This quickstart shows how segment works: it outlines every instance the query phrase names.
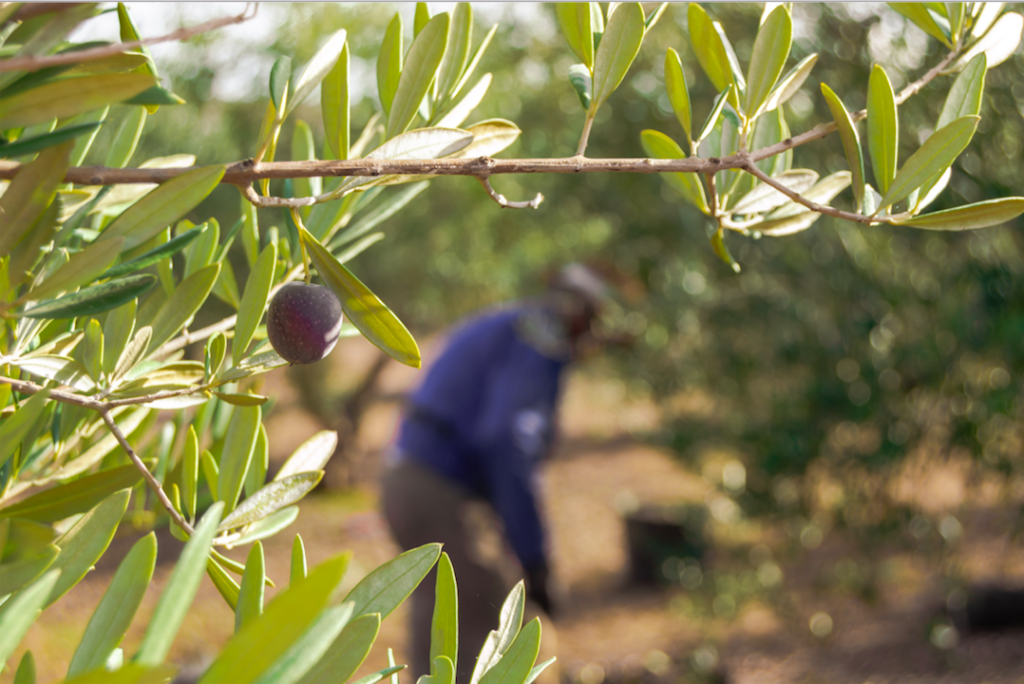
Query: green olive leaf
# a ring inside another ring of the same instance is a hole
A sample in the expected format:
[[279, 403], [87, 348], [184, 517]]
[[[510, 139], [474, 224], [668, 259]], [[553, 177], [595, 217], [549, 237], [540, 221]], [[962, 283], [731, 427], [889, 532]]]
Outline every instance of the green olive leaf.
[[61, 569], [51, 569], [31, 584], [21, 589], [4, 603], [0, 608], [0, 662], [4, 662], [11, 656], [46, 604], [61, 574]]
[[299, 511], [298, 506], [290, 506], [280, 510], [258, 522], [251, 525], [244, 534], [232, 542], [232, 546], [240, 546], [273, 536], [291, 524], [297, 518]]
[[611, 94], [620, 84], [639, 51], [645, 32], [644, 13], [639, 3], [622, 3], [609, 19], [594, 58], [593, 95], [591, 110], [595, 111]]
[[261, 615], [246, 624], [231, 638], [200, 680], [200, 684], [252, 684], [306, 632], [329, 602], [348, 565], [350, 554], [343, 554], [321, 564], [310, 573], [309, 577], [278, 594]]
[[155, 567], [157, 552], [157, 543], [155, 534], [151, 532], [136, 543], [122, 561], [101, 600], [89, 620], [82, 639], [74, 653], [66, 675], [70, 678], [102, 669], [110, 656], [124, 638], [149, 586]]
[[435, 78], [445, 53], [448, 37], [450, 17], [447, 13], [440, 13], [429, 21], [417, 35], [406, 57], [405, 64], [398, 82], [387, 123], [387, 138], [391, 139], [407, 130], [415, 117]]
[[[329, 643], [320, 659], [298, 680], [298, 684], [314, 684], [325, 681], [347, 681], [353, 675], [369, 654], [380, 628], [381, 616], [375, 613], [360, 616], [349, 621], [351, 612], [343, 610], [352, 608], [350, 604], [346, 603], [331, 609], [341, 614], [334, 619], [339, 622], [341, 617], [345, 618], [344, 627], [335, 639]], [[270, 684], [269, 680], [261, 679], [260, 684]]]
[[403, 26], [400, 13], [396, 13], [386, 29], [378, 58], [376, 71], [379, 96], [385, 114], [389, 114], [398, 85], [402, 70], [403, 56]]
[[469, 81], [497, 31], [498, 24], [494, 24], [481, 41], [470, 60], [461, 78], [455, 87], [452, 93], [452, 97], [457, 96]]
[[124, 243], [123, 238], [96, 242], [70, 257], [67, 263], [29, 292], [29, 296], [36, 301], [57, 293], [73, 290], [97, 278], [115, 261], [120, 253]]
[[336, 159], [347, 159], [349, 154], [350, 138], [350, 93], [349, 89], [350, 67], [350, 50], [346, 42], [337, 60], [322, 82], [321, 91], [321, 110], [328, 150], [327, 156], [333, 155]]
[[593, 87], [591, 74], [589, 68], [582, 64], [576, 64], [569, 67], [568, 74], [568, 79], [584, 110], [589, 110], [592, 100], [592, 89]]
[[951, 231], [973, 230], [1002, 224], [1024, 214], [1024, 197], [1009, 197], [975, 203], [927, 214], [923, 214], [895, 221], [897, 224], [932, 230]]
[[131, 107], [119, 127], [109, 148], [106, 160], [104, 165], [111, 168], [121, 168], [125, 167], [133, 155], [140, 139], [147, 119], [147, 110], [143, 107]]
[[867, 122], [869, 151], [876, 182], [880, 191], [885, 194], [895, 178], [898, 166], [897, 157], [898, 153], [899, 133], [897, 110], [894, 93], [889, 78], [883, 67], [876, 64], [873, 68], [869, 79], [867, 108], [868, 112]]
[[34, 154], [51, 147], [75, 140], [81, 136], [95, 133], [104, 123], [100, 121], [64, 127], [45, 134], [23, 138], [11, 143], [0, 145], [0, 157], [9, 159]]
[[263, 316], [273, 282], [277, 259], [277, 252], [275, 244], [269, 244], [261, 253], [249, 275], [241, 299], [232, 349], [232, 354], [236, 363], [246, 357], [246, 351]]
[[819, 55], [815, 53], [806, 57], [783, 76], [769, 95], [764, 106], [764, 111], [772, 111], [795, 95], [806, 80], [817, 61]]
[[[180, 234], [166, 242], [128, 261], [116, 265], [101, 274], [101, 278], [110, 279], [131, 273], [153, 265], [172, 256], [185, 248], [208, 229], [209, 224], [205, 223]], [[104, 240], [96, 244], [103, 244], [116, 241]]]
[[54, 200], [57, 188], [62, 181], [69, 164], [73, 143], [68, 142], [43, 150], [35, 160], [20, 168], [0, 199], [0, 216], [4, 227], [0, 234], [0, 254], [9, 255], [24, 238]]
[[285, 111], [285, 117], [304, 101], [330, 72], [338, 61], [347, 43], [347, 33], [346, 29], [340, 29], [330, 36], [310, 60], [295, 83], [293, 94], [289, 97]]
[[[688, 201], [706, 214], [710, 214], [710, 210], [707, 204], [703, 185], [695, 173], [662, 173], [661, 175], [671, 187]], [[686, 154], [676, 142], [664, 134], [654, 130], [644, 130], [641, 134], [641, 142], [647, 155], [654, 158], [665, 159], [686, 159]]]
[[181, 474], [182, 484], [182, 497], [183, 511], [190, 520], [195, 516], [198, 486], [199, 452], [198, 439], [193, 426], [190, 425], [187, 433], [182, 461], [182, 470]]
[[55, 542], [62, 550], [50, 568], [61, 570], [61, 574], [50, 595], [47, 605], [53, 604], [83, 578], [105, 552], [127, 508], [131, 490], [123, 489], [110, 495], [95, 507], [78, 519], [73, 526]]
[[101, 239], [125, 238], [124, 250], [132, 249], [146, 242], [167, 226], [177, 221], [206, 198], [219, 183], [225, 172], [225, 166], [215, 166], [201, 167], [165, 182], [149, 193], [118, 216], [101, 234]]
[[724, 91], [719, 94], [714, 101], [712, 109], [695, 142], [699, 144], [709, 136], [715, 127], [722, 112], [729, 99], [734, 91], [734, 86], [730, 83]]
[[441, 553], [441, 544], [428, 544], [405, 552], [375, 569], [363, 578], [343, 600], [354, 602], [356, 615], [379, 614], [385, 618], [409, 596], [436, 563]]
[[556, 13], [562, 33], [573, 51], [578, 56], [589, 71], [594, 67], [594, 45], [590, 3], [584, 2], [567, 2], [555, 4]]
[[400, 362], [416, 368], [420, 368], [421, 356], [415, 340], [398, 318], [374, 294], [307, 231], [300, 227], [300, 232], [309, 252], [309, 256], [325, 284], [338, 295], [345, 315], [368, 340]]
[[[213, 261], [218, 248], [220, 230], [219, 223], [215, 220], [211, 219], [207, 224], [201, 224], [200, 228], [206, 227], [193, 242], [185, 253], [185, 269], [183, 277], [187, 278], [197, 271], [209, 265]], [[184, 225], [190, 225], [189, 221]]]
[[689, 31], [692, 45], [700, 64], [717, 91], [725, 91], [730, 84], [734, 86], [729, 102], [739, 109], [739, 92], [746, 88], [731, 47], [720, 24], [712, 20], [697, 3], [690, 3], [688, 10]]
[[472, 8], [468, 2], [460, 2], [456, 6], [451, 18], [450, 29], [448, 33], [448, 43], [437, 75], [437, 92], [441, 100], [445, 101], [454, 96], [455, 90], [469, 61], [473, 19]]
[[942, 42], [948, 48], [953, 49], [953, 44], [948, 35], [939, 25], [924, 3], [918, 2], [893, 2], [887, 4], [894, 10], [906, 17], [926, 33]]
[[849, 113], [839, 98], [830, 87], [822, 82], [821, 89], [838, 127], [845, 154], [852, 174], [852, 182], [856, 205], [859, 209], [863, 204], [865, 180], [864, 171], [863, 154], [858, 133]]
[[[74, 481], [45, 490], [0, 510], [0, 519], [7, 517], [16, 517], [44, 523], [52, 523], [89, 510], [117, 491], [135, 486], [141, 479], [141, 474], [134, 465], [126, 465], [85, 476]], [[29, 409], [26, 403], [16, 416]]]
[[39, 578], [53, 563], [60, 552], [60, 548], [53, 544], [49, 544], [41, 548], [25, 554], [20, 558], [0, 563], [0, 590], [5, 596], [14, 593]]
[[756, 117], [778, 80], [788, 58], [792, 43], [792, 22], [788, 9], [783, 5], [773, 10], [758, 31], [750, 61], [747, 79], [747, 93], [746, 110], [751, 117]]
[[667, 48], [664, 66], [665, 74], [666, 88], [670, 102], [678, 120], [682, 127], [688, 142], [693, 143], [691, 109], [687, 85], [679, 56], [673, 48]]
[[964, 70], [958, 75], [950, 89], [936, 124], [936, 130], [941, 129], [958, 118], [980, 114], [986, 72], [988, 65], [985, 53], [980, 53], [969, 62]]
[[269, 86], [271, 100], [274, 112], [282, 112], [287, 103], [288, 89], [292, 71], [291, 58], [287, 56], [280, 56], [271, 67]]
[[[788, 197], [770, 185], [762, 183], [738, 200], [731, 211], [736, 214], [750, 215], [769, 211], [790, 201]], [[780, 184], [797, 193], [802, 193], [815, 185], [819, 177], [818, 173], [811, 170], [797, 169], [784, 172], [773, 178]]]
[[298, 447], [286, 461], [275, 477], [274, 481], [279, 481], [297, 474], [321, 471], [334, 453], [338, 443], [338, 432], [325, 430], [315, 434]]
[[957, 119], [934, 133], [925, 142], [906, 162], [883, 197], [881, 204], [882, 208], [889, 207], [908, 196], [911, 192], [950, 166], [969, 143], [977, 127], [980, 116], [966, 116]]
[[252, 407], [235, 407], [230, 420], [224, 440], [224, 445], [220, 460], [218, 481], [217, 500], [225, 502], [225, 509], [229, 514], [234, 509], [242, 490], [246, 473], [249, 468], [256, 443], [261, 419], [261, 410], [259, 406]]
[[127, 302], [137, 298], [152, 287], [157, 281], [156, 276], [145, 274], [128, 276], [82, 289], [75, 293], [41, 303], [28, 310], [21, 313], [22, 317], [33, 318], [64, 319], [95, 315], [118, 307]]
[[266, 575], [265, 570], [265, 560], [263, 548], [261, 542], [256, 542], [250, 550], [241, 580], [238, 600], [235, 612], [235, 633], [239, 632], [243, 627], [263, 614]]
[[451, 561], [447, 553], [442, 553], [437, 565], [437, 576], [435, 588], [435, 598], [431, 629], [430, 652], [430, 659], [433, 664], [439, 658], [447, 658], [452, 668], [451, 675], [454, 675], [454, 668], [457, 663], [458, 647], [458, 596], [455, 576]]
[[160, 308], [152, 323], [152, 337], [149, 347], [154, 351], [171, 338], [188, 323], [207, 299], [219, 274], [221, 264], [215, 263], [198, 270], [180, 283], [173, 295]]
[[436, 124], [439, 127], [447, 127], [454, 128], [460, 126], [472, 112], [482, 101], [487, 92], [492, 80], [492, 74], [486, 73], [479, 79], [477, 83], [460, 98], [458, 102], [453, 105]]
[[525, 589], [523, 581], [519, 581], [512, 589], [502, 605], [499, 616], [499, 625], [497, 630], [492, 630], [488, 635], [477, 659], [471, 678], [471, 684], [478, 684], [483, 676], [497, 663], [512, 644], [521, 627], [525, 606]]
[[213, 538], [223, 510], [223, 504], [217, 501], [207, 511], [195, 529], [195, 533], [186, 544], [173, 569], [150, 620], [138, 651], [134, 659], [137, 664], [153, 666], [163, 663], [193, 601], [205, 569]]
[[149, 74], [127, 73], [123, 74], [102, 74], [60, 79], [42, 84], [32, 89], [0, 99], [0, 119], [6, 129], [33, 125], [50, 121], [55, 118], [67, 119], [83, 113], [125, 100], [157, 84], [155, 78]]
[[515, 639], [498, 661], [481, 676], [478, 684], [504, 684], [508, 682], [521, 682], [526, 680], [535, 663], [540, 650], [541, 630], [539, 618], [534, 618], [521, 629]]
[[[987, 33], [963, 54], [951, 68], [952, 71], [962, 69], [980, 54], [985, 54], [987, 61], [987, 68], [990, 69], [1002, 63], [1015, 53], [1024, 33], [1024, 15], [1014, 12], [1003, 14]], [[990, 3], [994, 5], [999, 3]]]

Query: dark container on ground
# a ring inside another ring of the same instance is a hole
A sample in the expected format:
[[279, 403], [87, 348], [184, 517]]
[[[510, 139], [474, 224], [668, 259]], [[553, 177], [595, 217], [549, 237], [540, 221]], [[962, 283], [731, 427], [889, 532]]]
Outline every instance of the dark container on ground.
[[679, 584], [679, 570], [686, 559], [700, 560], [703, 556], [706, 546], [704, 529], [707, 521], [707, 511], [705, 507], [696, 505], [642, 505], [630, 512], [624, 513], [630, 570], [629, 582], [636, 585]]

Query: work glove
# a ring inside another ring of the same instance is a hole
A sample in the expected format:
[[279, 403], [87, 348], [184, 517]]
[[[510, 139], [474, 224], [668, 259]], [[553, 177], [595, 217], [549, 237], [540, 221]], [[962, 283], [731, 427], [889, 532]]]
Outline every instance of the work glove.
[[540, 564], [531, 568], [527, 568], [525, 581], [527, 598], [538, 606], [547, 616], [554, 616], [554, 608], [549, 589], [550, 575], [549, 570], [546, 564]]

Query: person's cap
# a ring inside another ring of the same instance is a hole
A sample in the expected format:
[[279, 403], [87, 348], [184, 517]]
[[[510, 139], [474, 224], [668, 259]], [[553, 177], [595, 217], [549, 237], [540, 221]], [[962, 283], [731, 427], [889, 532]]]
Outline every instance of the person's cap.
[[550, 287], [554, 289], [572, 292], [583, 298], [589, 304], [596, 309], [600, 309], [612, 296], [611, 288], [605, 279], [591, 268], [579, 263], [572, 263], [563, 267], [551, 280]]

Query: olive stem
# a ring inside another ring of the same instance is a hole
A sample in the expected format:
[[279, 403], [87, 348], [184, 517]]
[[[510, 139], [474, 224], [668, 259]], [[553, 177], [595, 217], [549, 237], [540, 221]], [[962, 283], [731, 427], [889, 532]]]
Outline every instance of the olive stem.
[[302, 234], [306, 229], [302, 222], [301, 217], [297, 208], [292, 208], [290, 211], [292, 218], [299, 230], [299, 240], [305, 277], [305, 285], [311, 285], [311, 271], [309, 265], [309, 260], [305, 243]]

